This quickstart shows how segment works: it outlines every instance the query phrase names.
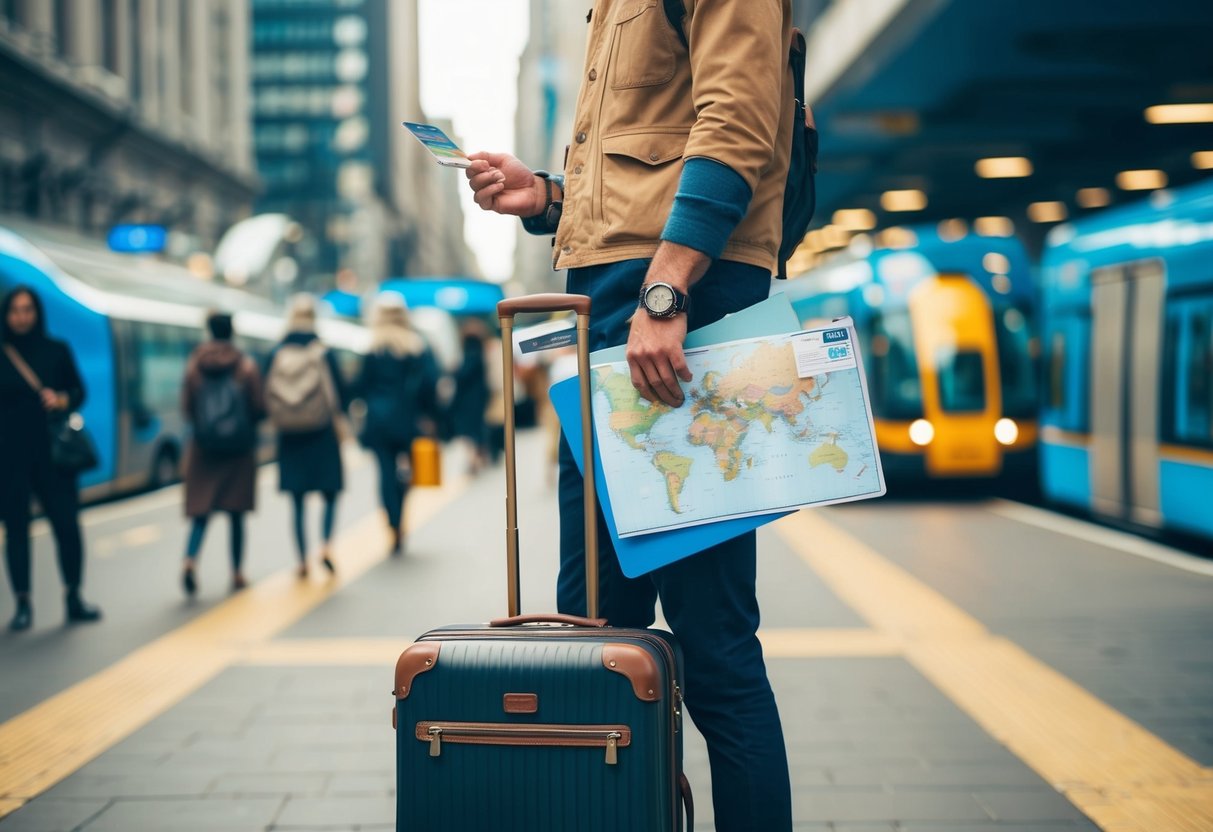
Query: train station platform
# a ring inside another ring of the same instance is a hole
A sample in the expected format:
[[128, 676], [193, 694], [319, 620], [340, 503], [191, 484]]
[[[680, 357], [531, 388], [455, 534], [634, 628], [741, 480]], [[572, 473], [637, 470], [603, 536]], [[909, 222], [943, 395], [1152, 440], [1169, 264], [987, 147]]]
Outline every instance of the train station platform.
[[[763, 639], [789, 745], [797, 832], [1054, 832], [1092, 829], [1196, 832], [1213, 829], [1213, 561], [1038, 508], [996, 498], [923, 496], [802, 512], [762, 528], [759, 538]], [[395, 820], [391, 679], [395, 657], [420, 632], [437, 625], [485, 620], [505, 612], [501, 468], [414, 493], [409, 506], [409, 542], [406, 557], [390, 559], [374, 498], [374, 467], [354, 456], [340, 510], [336, 579], [296, 579], [286, 499], [277, 494], [274, 468], [262, 469], [259, 512], [249, 520], [248, 591], [227, 595], [226, 528], [217, 519], [202, 554], [199, 601], [186, 603], [177, 584], [186, 528], [176, 487], [88, 509], [83, 518], [89, 549], [87, 595], [106, 610], [105, 622], [65, 629], [50, 540], [44, 528], [36, 533], [35, 630], [0, 638], [0, 832], [183, 830], [388, 830]], [[556, 500], [540, 434], [522, 436], [520, 496], [524, 610], [554, 607]], [[687, 736], [688, 775], [699, 799], [698, 830], [712, 830], [707, 754], [693, 729]], [[11, 615], [11, 599], [3, 594], [0, 617]]]

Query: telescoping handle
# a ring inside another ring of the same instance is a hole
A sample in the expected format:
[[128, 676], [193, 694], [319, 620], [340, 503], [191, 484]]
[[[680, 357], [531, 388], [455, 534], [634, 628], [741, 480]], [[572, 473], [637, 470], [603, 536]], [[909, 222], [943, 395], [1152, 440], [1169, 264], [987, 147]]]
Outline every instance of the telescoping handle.
[[497, 306], [502, 335], [505, 452], [506, 474], [506, 529], [509, 617], [520, 616], [520, 583], [515, 444], [513, 334], [514, 316], [519, 313], [537, 313], [571, 311], [577, 314], [577, 347], [581, 409], [584, 468], [584, 494], [587, 618], [598, 618], [598, 545], [596, 529], [596, 499], [593, 456], [593, 438], [590, 408], [589, 325], [591, 298], [583, 295], [550, 293], [525, 296], [500, 301]]

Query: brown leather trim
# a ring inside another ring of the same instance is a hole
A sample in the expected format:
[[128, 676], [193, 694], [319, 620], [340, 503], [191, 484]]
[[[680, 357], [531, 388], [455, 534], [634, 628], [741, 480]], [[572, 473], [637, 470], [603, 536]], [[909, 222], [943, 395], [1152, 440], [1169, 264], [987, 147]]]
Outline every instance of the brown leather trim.
[[[429, 733], [430, 727], [441, 727], [443, 731], [441, 737], [442, 744], [454, 743], [459, 744], [515, 746], [605, 747], [607, 743], [605, 736], [609, 731], [621, 734], [616, 743], [618, 747], [628, 747], [632, 737], [630, 727], [622, 725], [516, 724], [421, 721], [415, 725], [415, 738], [428, 743], [433, 739]], [[586, 734], [586, 736], [558, 736], [561, 731]], [[480, 731], [489, 732], [484, 734], [476, 734]]]
[[395, 673], [395, 687], [394, 694], [400, 699], [407, 698], [411, 690], [415, 677], [434, 668], [437, 663], [441, 643], [437, 641], [425, 641], [412, 644], [402, 653], [397, 662]]
[[605, 618], [588, 618], [577, 616], [557, 614], [532, 614], [528, 615], [520, 615], [507, 618], [494, 619], [489, 622], [489, 627], [498, 628], [516, 626], [528, 624], [542, 624], [565, 625], [581, 627], [600, 628], [606, 627], [608, 622]]
[[503, 697], [503, 709], [505, 713], [514, 714], [532, 714], [537, 713], [539, 705], [538, 695], [533, 693], [506, 693]]
[[604, 645], [602, 652], [603, 665], [609, 670], [625, 676], [632, 684], [634, 693], [638, 699], [648, 702], [656, 702], [662, 698], [663, 692], [661, 669], [657, 661], [648, 651], [637, 645], [612, 643]]

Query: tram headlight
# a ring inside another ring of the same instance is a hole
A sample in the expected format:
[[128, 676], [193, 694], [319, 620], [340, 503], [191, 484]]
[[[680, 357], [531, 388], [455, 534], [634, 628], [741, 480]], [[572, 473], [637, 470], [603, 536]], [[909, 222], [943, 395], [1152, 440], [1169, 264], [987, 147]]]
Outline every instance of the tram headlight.
[[1010, 446], [1016, 443], [1019, 436], [1019, 428], [1014, 420], [1007, 418], [1001, 418], [995, 423], [994, 430], [994, 436], [999, 443], [1006, 446]]
[[923, 419], [917, 419], [909, 426], [909, 436], [911, 441], [918, 446], [925, 446], [929, 444], [933, 441], [935, 434], [935, 429], [930, 421]]

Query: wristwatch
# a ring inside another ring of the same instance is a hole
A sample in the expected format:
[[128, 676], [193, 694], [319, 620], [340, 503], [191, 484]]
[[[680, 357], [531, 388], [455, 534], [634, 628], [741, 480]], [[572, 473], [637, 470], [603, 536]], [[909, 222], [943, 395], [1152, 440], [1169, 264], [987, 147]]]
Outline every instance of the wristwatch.
[[670, 318], [680, 313], [686, 312], [689, 307], [689, 296], [681, 292], [669, 283], [663, 282], [655, 282], [642, 285], [640, 291], [640, 306], [653, 318]]
[[534, 175], [544, 180], [546, 192], [546, 200], [544, 208], [540, 213], [530, 217], [522, 218], [523, 229], [532, 234], [542, 235], [555, 233], [559, 225], [563, 206], [562, 201], [555, 201], [554, 196], [553, 182], [563, 188], [564, 177], [560, 175], [555, 175], [543, 170], [536, 170]]

